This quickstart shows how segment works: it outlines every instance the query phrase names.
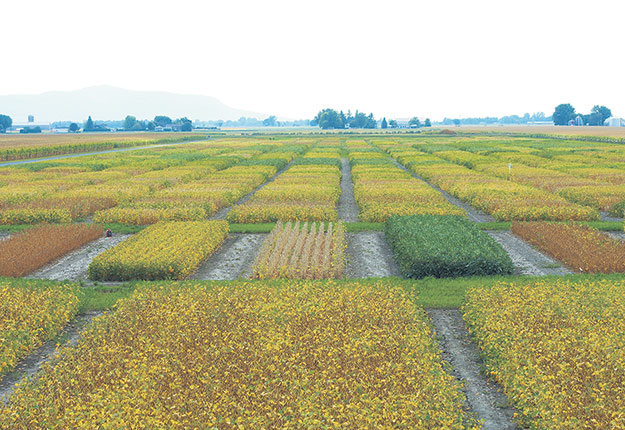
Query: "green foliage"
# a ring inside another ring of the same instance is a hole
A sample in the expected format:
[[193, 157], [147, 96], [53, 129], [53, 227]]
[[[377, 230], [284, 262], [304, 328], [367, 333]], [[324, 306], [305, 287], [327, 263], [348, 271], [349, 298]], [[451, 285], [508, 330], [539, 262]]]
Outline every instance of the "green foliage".
[[7, 128], [11, 127], [12, 123], [12, 118], [9, 116], [0, 114], [0, 132], [4, 132]]
[[294, 161], [294, 164], [299, 165], [331, 165], [335, 166], [340, 169], [341, 167], [341, 161], [337, 159], [331, 158], [299, 158]]
[[571, 104], [559, 104], [555, 109], [553, 116], [553, 120], [555, 125], [568, 125], [568, 122], [575, 117], [575, 110]]
[[420, 278], [431, 276], [439, 278], [480, 275], [496, 275], [511, 274], [513, 270], [513, 263], [503, 248], [473, 223], [464, 218], [456, 216], [415, 215], [411, 216], [393, 216], [387, 221], [385, 229], [386, 237], [393, 252], [403, 275], [410, 278]]

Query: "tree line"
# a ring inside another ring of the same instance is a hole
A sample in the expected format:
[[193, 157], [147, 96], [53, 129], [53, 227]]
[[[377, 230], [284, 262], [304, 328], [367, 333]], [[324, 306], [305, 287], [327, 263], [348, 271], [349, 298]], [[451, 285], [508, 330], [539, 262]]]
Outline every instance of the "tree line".
[[589, 114], [585, 114], [577, 113], [572, 105], [568, 103], [556, 106], [553, 116], [553, 121], [555, 125], [569, 125], [571, 121], [575, 122], [578, 116], [580, 117], [582, 124], [580, 125], [600, 126], [604, 125], [606, 119], [610, 118], [612, 114], [611, 110], [605, 106], [597, 105], [594, 106]]

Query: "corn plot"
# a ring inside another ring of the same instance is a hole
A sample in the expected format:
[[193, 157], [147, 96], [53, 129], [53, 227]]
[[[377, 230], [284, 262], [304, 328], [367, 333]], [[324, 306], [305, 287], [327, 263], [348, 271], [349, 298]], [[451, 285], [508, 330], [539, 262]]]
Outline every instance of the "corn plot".
[[344, 252], [345, 248], [344, 231], [344, 226], [342, 222], [334, 223], [328, 223], [327, 227], [322, 223], [302, 223], [298, 221], [294, 223], [289, 222], [284, 224], [279, 221], [262, 246], [253, 267], [253, 278], [295, 278], [308, 279], [337, 278], [342, 276], [344, 268]]

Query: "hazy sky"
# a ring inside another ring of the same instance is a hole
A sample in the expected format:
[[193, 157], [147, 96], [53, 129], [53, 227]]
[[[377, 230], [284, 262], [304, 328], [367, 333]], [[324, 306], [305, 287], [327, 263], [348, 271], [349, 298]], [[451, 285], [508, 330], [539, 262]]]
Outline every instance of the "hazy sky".
[[616, 115], [625, 116], [625, 26], [625, 1], [470, 1], [464, 0], [412, 1], [257, 1], [137, 1], [3, 0], [0, 36], [4, 43], [0, 75], [0, 94], [36, 93], [53, 90], [69, 90], [105, 84], [131, 89], [166, 91], [214, 96], [232, 107], [293, 118], [311, 118], [322, 107], [373, 112], [376, 117], [459, 117], [518, 114], [541, 111], [551, 114], [556, 104], [569, 102], [580, 112], [588, 112], [594, 104], [606, 104]]

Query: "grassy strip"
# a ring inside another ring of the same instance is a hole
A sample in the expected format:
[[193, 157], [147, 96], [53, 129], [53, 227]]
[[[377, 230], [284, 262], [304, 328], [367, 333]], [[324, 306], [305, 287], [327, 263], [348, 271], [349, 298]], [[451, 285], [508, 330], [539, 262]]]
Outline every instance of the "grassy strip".
[[135, 289], [135, 283], [126, 284], [110, 286], [98, 284], [83, 287], [79, 312], [82, 313], [90, 311], [102, 311], [111, 310], [117, 302], [118, 300], [129, 297]]
[[[623, 231], [624, 226], [623, 222], [605, 221], [584, 221], [578, 223], [580, 224], [588, 226], [600, 231]], [[510, 230], [512, 222], [486, 222], [484, 223], [478, 223], [477, 226], [482, 230]]]

